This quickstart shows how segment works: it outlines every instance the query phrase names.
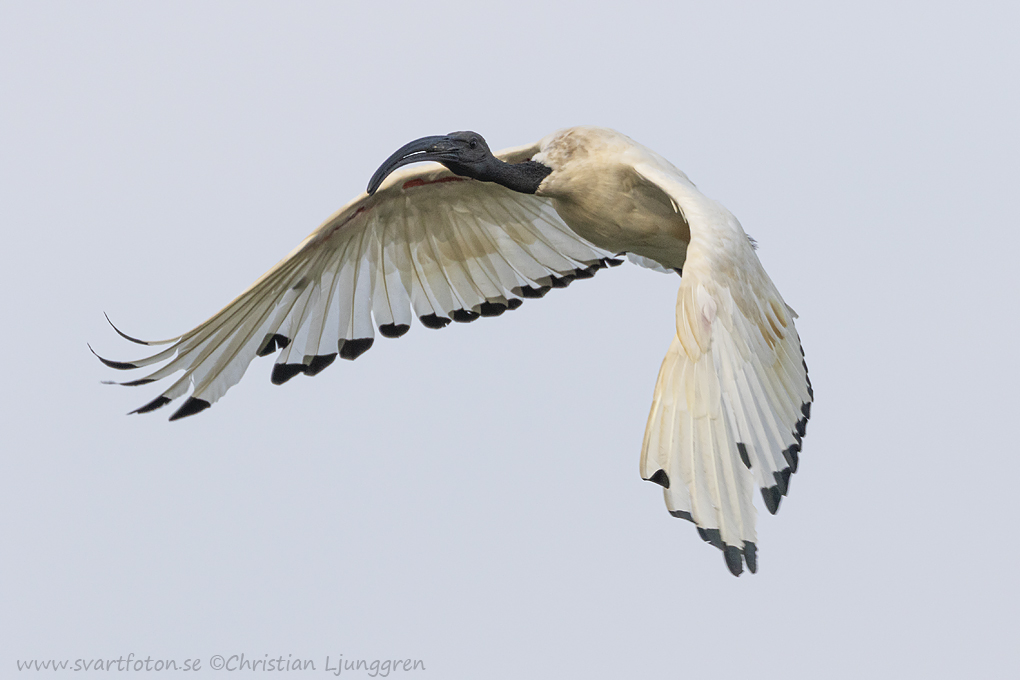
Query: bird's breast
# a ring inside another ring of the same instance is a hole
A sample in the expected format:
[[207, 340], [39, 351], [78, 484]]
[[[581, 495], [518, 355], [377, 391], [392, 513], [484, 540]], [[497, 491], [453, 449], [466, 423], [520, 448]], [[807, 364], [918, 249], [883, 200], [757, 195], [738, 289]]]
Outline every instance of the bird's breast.
[[548, 186], [545, 182], [538, 193], [550, 196], [559, 215], [575, 233], [597, 246], [616, 253], [631, 252], [652, 259], [668, 268], [682, 269], [691, 232], [686, 221], [663, 192], [626, 167], [616, 166], [594, 167], [590, 165], [578, 172], [576, 168], [568, 168], [557, 176], [556, 170], [548, 178]]

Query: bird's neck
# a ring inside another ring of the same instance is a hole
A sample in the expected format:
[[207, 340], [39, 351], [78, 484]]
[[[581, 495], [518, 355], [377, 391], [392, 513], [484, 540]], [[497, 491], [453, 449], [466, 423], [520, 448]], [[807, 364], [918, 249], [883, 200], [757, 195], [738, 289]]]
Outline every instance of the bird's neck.
[[484, 176], [477, 179], [494, 182], [520, 193], [534, 194], [542, 182], [553, 170], [547, 166], [535, 161], [526, 161], [514, 164], [506, 163], [494, 158], [495, 163], [490, 164]]

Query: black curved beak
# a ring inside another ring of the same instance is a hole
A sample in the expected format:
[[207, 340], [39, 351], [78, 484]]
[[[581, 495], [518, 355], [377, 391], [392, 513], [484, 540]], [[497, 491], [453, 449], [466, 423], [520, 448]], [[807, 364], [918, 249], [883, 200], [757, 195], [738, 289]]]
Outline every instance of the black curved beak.
[[448, 136], [429, 136], [412, 141], [399, 149], [388, 158], [383, 163], [373, 175], [367, 187], [367, 193], [372, 196], [387, 176], [399, 167], [413, 163], [425, 161], [434, 161], [455, 160], [454, 152], [455, 146]]

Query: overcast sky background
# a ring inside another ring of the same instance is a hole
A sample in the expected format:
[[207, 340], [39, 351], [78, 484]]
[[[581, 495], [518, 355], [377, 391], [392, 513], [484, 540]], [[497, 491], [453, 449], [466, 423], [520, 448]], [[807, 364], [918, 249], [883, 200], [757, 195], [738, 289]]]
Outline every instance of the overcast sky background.
[[[1005, 677], [1015, 671], [1017, 620], [1017, 346], [1018, 14], [1015, 3], [371, 2], [367, 3], [0, 3], [0, 212], [2, 251], [4, 388], [0, 392], [0, 672], [14, 672], [16, 659], [139, 656], [209, 659], [212, 654], [311, 658], [322, 672], [325, 658], [422, 658], [430, 678], [632, 678]], [[759, 574], [735, 578], [690, 524], [667, 515], [659, 488], [638, 477], [640, 445], [655, 378], [673, 332], [677, 279], [627, 264], [494, 319], [433, 332], [417, 325], [400, 341], [381, 340], [360, 359], [276, 388], [269, 383], [271, 359], [256, 360], [243, 380], [207, 413], [170, 424], [169, 411], [125, 417], [160, 389], [101, 386], [116, 375], [90, 356], [86, 342], [115, 360], [140, 356], [105, 324], [104, 311], [126, 332], [149, 339], [178, 335], [219, 309], [361, 189], [383, 158], [412, 138], [472, 128], [502, 149], [578, 123], [611, 126], [662, 153], [738, 216], [798, 321], [817, 397], [798, 473], [777, 517], [759, 513]]]

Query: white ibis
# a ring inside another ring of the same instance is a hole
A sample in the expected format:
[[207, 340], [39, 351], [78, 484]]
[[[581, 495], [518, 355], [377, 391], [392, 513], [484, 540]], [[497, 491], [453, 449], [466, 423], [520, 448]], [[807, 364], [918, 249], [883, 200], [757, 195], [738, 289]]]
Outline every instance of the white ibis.
[[[410, 329], [412, 312], [430, 330], [496, 315], [623, 261], [615, 258], [625, 253], [644, 265], [681, 274], [676, 310], [676, 331], [659, 373], [643, 443], [640, 467], [642, 478], [662, 485], [669, 513], [694, 523], [703, 539], [721, 549], [732, 574], [757, 568], [753, 485], [760, 487], [766, 508], [774, 515], [795, 471], [813, 396], [792, 311], [770, 280], [737, 219], [721, 205], [701, 194], [683, 173], [657, 154], [609, 128], [579, 127], [558, 131], [537, 143], [492, 154], [482, 136], [470, 131], [422, 138], [399, 149], [373, 175], [366, 191], [335, 213], [280, 262], [209, 320], [181, 336], [161, 341], [128, 340], [165, 349], [131, 362], [102, 361], [114, 369], [132, 369], [167, 362], [146, 377], [121, 384], [141, 385], [183, 373], [156, 398], [132, 413], [150, 412], [191, 392], [170, 420], [202, 412], [239, 381], [253, 358], [278, 353], [270, 379], [279, 385], [299, 374], [315, 376], [338, 358], [354, 360], [373, 346], [375, 326], [385, 338], [398, 338]], [[400, 170], [396, 168], [421, 161], [439, 162]]]

